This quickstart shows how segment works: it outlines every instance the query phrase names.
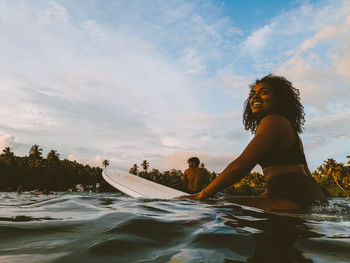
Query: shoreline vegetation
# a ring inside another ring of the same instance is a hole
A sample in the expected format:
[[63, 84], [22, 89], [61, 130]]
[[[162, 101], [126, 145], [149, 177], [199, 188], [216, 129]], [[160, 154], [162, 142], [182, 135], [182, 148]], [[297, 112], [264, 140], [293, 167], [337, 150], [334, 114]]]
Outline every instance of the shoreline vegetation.
[[[103, 192], [116, 192], [118, 191], [103, 180], [101, 167], [93, 167], [65, 159], [61, 160], [60, 155], [56, 150], [52, 150], [47, 154], [46, 158], [43, 157], [41, 148], [37, 145], [34, 145], [30, 148], [28, 156], [20, 157], [15, 155], [10, 147], [5, 147], [0, 155], [0, 191], [27, 191], [40, 190], [46, 193], [53, 191], [58, 192], [73, 191], [77, 191], [77, 186], [81, 186], [84, 190]], [[350, 189], [350, 159], [346, 164], [337, 162], [333, 159], [326, 159], [312, 174], [316, 181], [326, 193], [328, 197], [349, 197]], [[145, 159], [139, 166], [135, 163], [129, 170], [130, 173], [163, 185], [183, 191], [184, 191], [182, 183], [183, 171], [174, 169], [173, 170], [161, 172], [155, 168], [148, 172], [149, 164]], [[265, 183], [263, 175], [258, 172], [251, 172], [239, 182], [232, 185], [223, 191], [226, 194], [246, 196], [253, 195], [259, 195], [265, 190]], [[207, 171], [211, 182], [219, 175], [215, 172]], [[109, 160], [104, 160], [102, 164], [106, 168], [109, 164]], [[203, 162], [200, 167], [205, 168]]]

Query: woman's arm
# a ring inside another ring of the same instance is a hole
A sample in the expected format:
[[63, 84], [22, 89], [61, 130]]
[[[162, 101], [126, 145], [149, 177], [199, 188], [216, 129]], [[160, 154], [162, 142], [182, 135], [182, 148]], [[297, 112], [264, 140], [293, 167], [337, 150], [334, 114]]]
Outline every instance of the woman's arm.
[[211, 196], [217, 192], [224, 189], [229, 186], [238, 181], [249, 173], [255, 166], [273, 146], [274, 144], [278, 142], [283, 135], [290, 129], [292, 129], [288, 120], [280, 115], [267, 115], [261, 122], [254, 137], [247, 146], [240, 156], [228, 165], [217, 178], [213, 181], [201, 192], [195, 195], [189, 196], [187, 198], [198, 200], [203, 200]]

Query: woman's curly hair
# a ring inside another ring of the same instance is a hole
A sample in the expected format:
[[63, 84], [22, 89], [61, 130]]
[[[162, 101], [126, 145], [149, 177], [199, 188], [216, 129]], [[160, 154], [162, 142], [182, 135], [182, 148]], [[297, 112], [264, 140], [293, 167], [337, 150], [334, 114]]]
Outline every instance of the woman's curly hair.
[[257, 84], [262, 82], [268, 84], [270, 88], [272, 88], [275, 100], [274, 105], [274, 111], [273, 113], [281, 115], [287, 118], [297, 133], [302, 133], [302, 127], [305, 121], [305, 116], [304, 109], [300, 101], [300, 94], [299, 90], [293, 87], [292, 83], [282, 76], [278, 76], [270, 74], [261, 79], [257, 79], [254, 84], [249, 85], [250, 90], [250, 94], [244, 104], [243, 121], [246, 130], [249, 130], [253, 133], [255, 133], [260, 123], [260, 119], [256, 118], [253, 114], [250, 107], [251, 91]]

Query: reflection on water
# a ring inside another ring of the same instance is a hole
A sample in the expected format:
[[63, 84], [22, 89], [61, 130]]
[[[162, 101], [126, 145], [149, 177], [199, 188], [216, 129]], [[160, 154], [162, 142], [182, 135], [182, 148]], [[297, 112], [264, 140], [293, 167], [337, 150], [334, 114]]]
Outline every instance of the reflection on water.
[[227, 213], [225, 215], [225, 224], [233, 228], [243, 231], [247, 231], [251, 233], [250, 237], [254, 240], [254, 251], [251, 256], [247, 259], [247, 262], [286, 262], [313, 262], [312, 260], [303, 255], [303, 252], [295, 247], [295, 243], [304, 239], [315, 238], [323, 236], [322, 234], [317, 233], [307, 226], [306, 220], [300, 217], [292, 217], [265, 213], [263, 214], [250, 211], [241, 216], [237, 216]]
[[121, 194], [63, 193], [56, 195], [35, 195], [28, 193], [21, 195], [14, 193], [0, 193], [0, 262], [169, 262], [173, 263], [184, 262], [328, 262], [350, 262], [350, 202], [346, 199], [331, 199], [329, 205], [298, 214], [269, 212], [236, 205], [224, 201], [198, 202], [179, 200], [153, 200], [133, 199]]

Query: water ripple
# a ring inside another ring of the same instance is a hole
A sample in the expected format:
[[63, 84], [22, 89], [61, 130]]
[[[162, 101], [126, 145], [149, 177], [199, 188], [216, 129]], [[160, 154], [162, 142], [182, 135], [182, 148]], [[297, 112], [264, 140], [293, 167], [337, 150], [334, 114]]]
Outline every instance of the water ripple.
[[21, 196], [14, 193], [0, 193], [0, 262], [133, 262], [208, 262], [212, 263], [219, 262], [231, 263], [246, 262], [350, 262], [350, 220], [349, 215], [350, 201], [345, 199], [332, 199], [328, 206], [318, 207], [309, 212], [299, 213], [276, 213], [245, 207], [222, 201], [199, 202], [179, 200], [157, 200], [133, 199], [122, 194], [70, 193], [61, 193], [46, 196], [27, 193]]

